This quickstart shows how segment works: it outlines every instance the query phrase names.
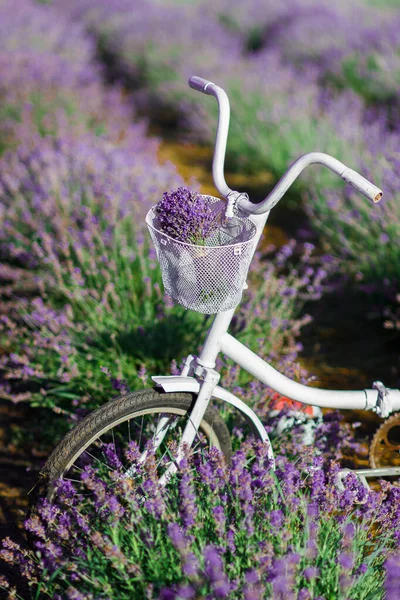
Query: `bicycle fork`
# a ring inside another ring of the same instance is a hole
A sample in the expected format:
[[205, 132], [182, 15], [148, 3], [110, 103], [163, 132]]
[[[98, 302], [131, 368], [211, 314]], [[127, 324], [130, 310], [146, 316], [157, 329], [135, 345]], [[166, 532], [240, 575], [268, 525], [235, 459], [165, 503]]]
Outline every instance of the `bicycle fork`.
[[165, 485], [173, 474], [177, 471], [179, 463], [184, 458], [185, 448], [191, 447], [198, 432], [200, 425], [208, 406], [214, 390], [220, 380], [220, 376], [218, 372], [211, 368], [199, 367], [195, 370], [200, 372], [203, 379], [198, 396], [193, 407], [184, 430], [180, 441], [175, 459], [170, 465], [159, 481], [161, 485]]

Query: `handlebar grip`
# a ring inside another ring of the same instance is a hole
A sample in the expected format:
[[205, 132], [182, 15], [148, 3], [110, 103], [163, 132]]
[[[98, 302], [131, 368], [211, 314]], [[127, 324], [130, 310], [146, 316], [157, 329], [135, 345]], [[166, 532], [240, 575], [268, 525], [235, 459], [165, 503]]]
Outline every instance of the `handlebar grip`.
[[189, 80], [188, 82], [190, 87], [195, 90], [206, 94], [211, 95], [211, 88], [209, 92], [207, 88], [211, 85], [216, 85], [211, 82], [200, 77], [196, 76], [192, 76]]
[[366, 197], [371, 200], [375, 203], [377, 203], [381, 200], [383, 193], [379, 188], [366, 179], [362, 175], [347, 167], [341, 175], [343, 179], [354, 187], [361, 193]]

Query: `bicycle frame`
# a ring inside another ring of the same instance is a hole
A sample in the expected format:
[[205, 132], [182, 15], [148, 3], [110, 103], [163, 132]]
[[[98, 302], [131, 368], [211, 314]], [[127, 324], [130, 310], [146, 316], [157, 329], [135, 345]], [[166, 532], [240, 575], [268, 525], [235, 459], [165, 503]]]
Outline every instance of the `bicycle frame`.
[[[234, 406], [252, 421], [262, 440], [268, 444], [268, 456], [273, 462], [273, 454], [267, 433], [254, 411], [238, 398], [218, 385], [220, 375], [215, 371], [216, 359], [220, 352], [267, 386], [284, 396], [304, 404], [324, 408], [362, 410], [371, 410], [386, 418], [391, 412], [400, 410], [400, 390], [385, 388], [381, 382], [375, 382], [372, 389], [357, 391], [338, 391], [314, 388], [295, 382], [286, 377], [227, 332], [235, 309], [216, 314], [199, 357], [190, 356], [186, 359], [180, 376], [158, 376], [151, 378], [167, 392], [178, 391], [190, 391], [198, 395], [179, 444], [177, 459], [163, 476], [162, 481], [176, 470], [176, 464], [183, 455], [184, 445], [191, 446], [211, 398], [215, 397]], [[188, 84], [196, 90], [217, 97], [219, 113], [213, 163], [213, 176], [215, 185], [221, 195], [228, 200], [228, 213], [234, 204], [248, 215], [257, 228], [254, 245], [254, 253], [268, 219], [270, 210], [276, 205], [294, 181], [307, 166], [317, 163], [326, 166], [356, 188], [374, 203], [382, 198], [382, 191], [363, 177], [333, 157], [322, 153], [310, 153], [298, 159], [288, 170], [265, 200], [258, 204], [252, 204], [247, 195], [230, 189], [224, 179], [224, 165], [230, 113], [229, 101], [225, 92], [214, 84], [198, 77], [192, 77]], [[379, 475], [400, 475], [400, 468], [379, 469]], [[360, 476], [374, 476], [376, 469], [364, 469], [359, 472]], [[161, 430], [156, 435], [162, 435]]]
[[[217, 384], [220, 376], [214, 369], [217, 356], [220, 352], [226, 357], [231, 359], [238, 365], [265, 385], [282, 395], [304, 404], [325, 408], [376, 411], [379, 415], [379, 391], [375, 389], [366, 389], [358, 391], [339, 391], [309, 387], [293, 381], [282, 374], [239, 341], [227, 331], [233, 316], [235, 309], [217, 314], [209, 331], [203, 349], [198, 357], [190, 355], [185, 359], [183, 368], [179, 376], [153, 376], [153, 381], [167, 392], [187, 391], [198, 395], [189, 420], [179, 444], [177, 463], [182, 456], [184, 445], [191, 447], [207, 407], [212, 397], [219, 399], [230, 404], [240, 411], [246, 418], [251, 420], [260, 437], [268, 447], [268, 456], [274, 465], [274, 456], [268, 435], [260, 420], [251, 408], [233, 394]], [[378, 471], [374, 469], [364, 469], [359, 472], [360, 476], [400, 475], [400, 468], [389, 468]], [[387, 389], [391, 399], [392, 412], [400, 409], [400, 389]], [[175, 464], [171, 466], [164, 478], [176, 470]]]

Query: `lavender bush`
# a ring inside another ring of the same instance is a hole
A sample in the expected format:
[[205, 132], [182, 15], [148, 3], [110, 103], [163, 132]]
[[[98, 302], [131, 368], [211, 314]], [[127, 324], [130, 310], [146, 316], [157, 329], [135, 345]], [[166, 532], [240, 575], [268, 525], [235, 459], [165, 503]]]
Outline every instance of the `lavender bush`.
[[[23, 364], [30, 365], [28, 371], [43, 380], [44, 388], [50, 381], [66, 382], [92, 370], [91, 360], [100, 359], [90, 377], [95, 390], [101, 366], [120, 364], [120, 345], [139, 346], [134, 355], [143, 357], [140, 346], [146, 346], [144, 328], [153, 327], [156, 336], [163, 336], [162, 325], [158, 332], [155, 324], [166, 318], [160, 276], [156, 263], [154, 250], [150, 250], [139, 225], [147, 208], [174, 182], [179, 184], [180, 180], [172, 167], [158, 165], [155, 155], [149, 152], [134, 154], [89, 135], [85, 138], [36, 138], [31, 147], [20, 147], [17, 153], [6, 154], [0, 161], [2, 186], [1, 205], [4, 226], [1, 233], [2, 279], [9, 284], [3, 289], [3, 297], [14, 297], [9, 314], [2, 319], [3, 338], [15, 327], [19, 333], [5, 344], [15, 356], [1, 363], [20, 379]], [[127, 359], [131, 351], [126, 347], [125, 364], [130, 364], [128, 374], [136, 374], [135, 362]], [[30, 295], [36, 295], [36, 300], [17, 297], [26, 294], [27, 278], [30, 282]], [[75, 356], [78, 347], [82, 350], [80, 368], [76, 363]], [[182, 311], [176, 318], [184, 322], [191, 317], [184, 317]], [[46, 365], [47, 373], [35, 366], [39, 363]], [[17, 267], [12, 274], [6, 264]], [[147, 176], [150, 167], [152, 171], [152, 180]], [[121, 372], [117, 365], [115, 377]], [[110, 359], [111, 352], [118, 354]], [[127, 331], [132, 333], [131, 342]]]
[[[173, 4], [161, 7], [157, 4], [145, 3], [139, 20], [130, 10], [129, 4], [120, 0], [112, 9], [102, 4], [94, 6], [89, 0], [75, 11], [104, 42], [114, 49], [123, 69], [149, 67], [149, 72], [136, 77], [144, 88], [155, 89], [158, 95], [168, 100], [168, 95], [175, 88], [173, 100], [182, 99], [175, 107], [195, 123], [193, 101], [186, 87], [186, 77], [192, 74], [197, 55], [205, 56], [199, 45], [215, 46], [218, 40], [219, 61], [207, 60], [210, 78], [218, 77], [218, 81], [230, 92], [230, 87], [238, 80], [243, 91], [241, 100], [246, 104], [246, 96], [260, 95], [259, 104], [265, 102], [265, 114], [282, 106], [282, 119], [291, 107], [285, 104], [291, 96], [302, 96], [312, 80], [320, 82], [324, 61], [338, 62], [342, 52], [363, 51], [369, 42], [372, 52], [379, 44], [393, 47], [396, 25], [392, 23], [389, 35], [390, 41], [382, 41], [383, 36], [372, 36], [372, 26], [378, 29], [381, 23], [385, 30], [392, 17], [391, 11], [382, 13], [362, 3], [350, 6], [345, 3], [333, 7], [327, 3], [288, 1], [280, 4], [279, 8], [266, 6], [258, 1], [252, 2], [243, 19], [241, 6], [228, 11], [227, 6], [201, 2], [189, 7]], [[267, 46], [251, 58], [240, 55], [240, 47], [233, 48], [233, 39], [238, 36], [229, 32], [216, 34], [215, 22], [229, 16], [229, 23], [235, 22], [234, 31], [242, 24], [245, 30], [265, 21]], [[248, 123], [255, 122], [254, 129], [247, 131], [240, 122], [237, 127], [242, 133], [243, 155], [247, 155], [246, 142], [258, 128], [259, 109], [254, 105], [247, 107]], [[324, 108], [313, 101], [314, 91], [305, 98], [309, 112], [296, 119], [304, 121], [303, 130], [307, 131], [314, 116]], [[285, 53], [285, 39], [293, 49], [293, 57], [300, 57], [303, 70], [299, 73], [284, 63], [294, 63]], [[195, 24], [199, 31], [191, 34], [197, 45], [185, 38], [185, 22]], [[151, 31], [163, 31], [156, 46], [145, 46]], [[327, 37], [312, 35], [313, 28], [321, 30], [321, 18], [331, 33]], [[355, 126], [362, 129], [357, 112], [349, 111]], [[182, 25], [178, 32], [170, 23], [175, 22], [178, 15]], [[354, 27], [349, 25], [349, 20], [357, 24], [360, 36], [353, 36]], [[278, 153], [283, 141], [276, 143], [269, 143]], [[211, 102], [205, 112], [214, 119]], [[247, 160], [247, 167], [254, 162], [254, 151]], [[308, 43], [310, 47], [302, 52], [299, 45]], [[135, 52], [129, 52], [129, 44], [135, 45]], [[203, 102], [196, 102], [203, 114]], [[235, 60], [234, 76], [229, 73]], [[249, 87], [247, 73], [254, 84]], [[171, 77], [164, 74], [167, 65]], [[326, 45], [321, 48], [315, 45], [320, 42]], [[261, 149], [266, 144], [253, 144]], [[299, 109], [293, 101], [292, 110]], [[254, 88], [257, 82], [260, 88], [258, 92]], [[236, 111], [235, 98], [232, 103]], [[274, 122], [274, 115], [268, 120]], [[263, 166], [270, 166], [267, 160]], [[259, 169], [259, 163], [252, 168]], [[130, 36], [124, 35], [129, 30]]]
[[[75, 128], [77, 134], [83, 134], [90, 130], [120, 144], [134, 144], [137, 151], [150, 142], [144, 140], [146, 127], [144, 123], [133, 125], [132, 121], [135, 116], [131, 102], [123, 98], [122, 90], [117, 86], [105, 88], [102, 81], [102, 67], [94, 61], [94, 45], [92, 40], [79, 24], [71, 22], [63, 13], [51, 7], [43, 7], [34, 2], [25, 2], [23, 11], [10, 9], [9, 2], [1, 6], [1, 26], [5, 29], [0, 46], [0, 150], [17, 146], [20, 140], [32, 135], [31, 131], [37, 131], [43, 135], [63, 132], [66, 123]], [[43, 30], [50, 22], [54, 27], [45, 37], [42, 43], [34, 43], [43, 37]]]
[[134, 122], [135, 114], [130, 102], [124, 99], [120, 88], [104, 89], [99, 72], [94, 67], [72, 68], [66, 60], [54, 54], [38, 55], [30, 55], [22, 53], [0, 53], [0, 96], [2, 104], [0, 111], [0, 150], [17, 147], [20, 141], [38, 132], [43, 136], [61, 134], [69, 127], [75, 129], [75, 135], [84, 135], [88, 130], [120, 145], [134, 145], [137, 151], [151, 146], [152, 142], [145, 137], [147, 127], [144, 122]]
[[[306, 197], [306, 206], [314, 225], [321, 233], [321, 238], [326, 250], [342, 258], [343, 268], [356, 274], [358, 279], [367, 282], [382, 282], [387, 281], [398, 282], [400, 273], [399, 268], [399, 250], [397, 241], [400, 231], [400, 215], [398, 199], [400, 190], [400, 182], [397, 168], [399, 140], [398, 135], [385, 132], [381, 124], [377, 123], [375, 128], [366, 127], [363, 133], [365, 150], [360, 155], [362, 162], [362, 172], [384, 190], [384, 196], [379, 205], [371, 207], [365, 199], [349, 187], [342, 190], [336, 190], [329, 187], [312, 185]], [[376, 149], [375, 144], [376, 139], [385, 139], [385, 144]], [[349, 135], [349, 143], [356, 136]]]
[[[24, 293], [31, 280], [31, 290], [46, 296], [45, 302], [38, 296], [35, 300], [19, 299], [2, 304], [7, 313], [1, 319], [1, 340], [6, 351], [1, 360], [3, 371], [2, 396], [17, 401], [24, 400], [52, 408], [57, 412], [63, 410], [75, 412], [78, 406], [90, 408], [122, 391], [141, 387], [147, 383], [147, 373], [168, 371], [170, 361], [194, 350], [204, 326], [203, 316], [170, 305], [163, 297], [160, 274], [155, 262], [154, 250], [148, 250], [146, 244], [142, 247], [133, 246], [136, 256], [117, 261], [117, 269], [122, 269], [122, 276], [110, 283], [97, 278], [98, 288], [92, 280], [91, 288], [81, 286], [81, 282], [86, 273], [81, 262], [80, 268], [56, 263], [62, 280], [53, 287], [36, 275], [25, 281], [19, 271], [11, 273], [3, 266], [2, 279], [8, 282], [5, 292], [15, 297], [18, 288]], [[303, 278], [293, 275], [291, 283], [278, 273], [287, 266], [285, 262], [281, 267], [270, 265], [265, 280], [255, 269], [252, 284], [232, 327], [238, 337], [277, 364], [283, 355], [289, 352], [287, 363], [294, 359], [298, 347], [294, 341], [306, 319], [295, 319], [304, 301], [319, 294], [320, 274], [309, 267]], [[251, 403], [255, 402], [254, 390], [246, 379], [240, 385], [246, 385], [246, 395]], [[103, 277], [110, 272], [102, 262]], [[140, 270], [144, 281], [133, 276]], [[265, 391], [260, 391], [266, 405]]]
[[65, 17], [60, 11], [52, 6], [45, 6], [34, 0], [21, 0], [17, 5], [10, 0], [1, 0], [0, 7], [0, 51], [13, 53], [17, 51], [29, 54], [40, 54], [45, 58], [47, 54], [52, 53], [62, 57], [72, 65], [84, 67], [93, 61], [95, 56], [95, 45], [93, 41], [86, 33], [82, 24]]
[[[272, 167], [280, 175], [288, 163], [278, 169], [263, 154], [264, 146], [270, 146], [278, 155], [282, 146], [290, 146], [284, 135], [280, 142], [277, 134], [266, 142], [269, 126], [276, 127], [279, 133], [284, 133], [277, 118], [283, 119], [300, 108], [300, 114], [292, 116], [302, 122], [304, 133], [313, 125], [314, 115], [322, 109], [314, 100], [315, 90], [307, 91], [311, 84], [320, 78], [316, 68], [298, 74], [294, 68], [284, 64], [285, 59], [280, 46], [274, 46], [251, 57], [240, 56], [240, 45], [234, 46], [237, 35], [227, 31], [217, 31], [216, 27], [219, 17], [227, 12], [224, 6], [214, 8], [203, 2], [190, 6], [162, 5], [148, 1], [140, 12], [140, 18], [130, 10], [126, 2], [119, 2], [113, 6], [113, 10], [100, 4], [95, 6], [89, 1], [78, 11], [80, 18], [85, 18], [90, 27], [121, 63], [120, 67], [129, 77], [129, 68], [144, 91], [152, 90], [175, 111], [183, 112], [185, 121], [192, 129], [197, 126], [198, 132], [210, 141], [215, 123], [215, 105], [200, 98], [194, 99], [193, 92], [187, 89], [186, 80], [194, 71], [200, 56], [202, 65], [207, 63], [208, 73], [204, 75], [225, 87], [232, 100], [234, 119], [228, 153], [236, 162], [236, 166], [255, 169]], [[294, 10], [301, 14], [301, 5], [295, 2], [283, 3], [281, 8], [274, 9], [255, 2], [250, 11], [246, 11], [248, 21], [253, 13], [258, 24], [263, 20], [259, 12], [264, 10], [271, 21], [297, 23], [300, 17]], [[319, 17], [312, 2], [302, 11]], [[157, 45], [147, 44], [151, 32], [157, 32]], [[218, 53], [218, 61], [206, 54], [214, 47]], [[260, 143], [258, 130], [264, 129], [265, 140]], [[254, 150], [249, 152], [249, 146], [255, 133]], [[174, 24], [178, 18], [181, 24], [178, 32]], [[241, 152], [235, 152], [235, 146], [241, 147]], [[267, 121], [259, 113], [269, 115]], [[237, 162], [238, 155], [243, 154], [241, 161]], [[349, 18], [343, 5], [342, 12]], [[190, 29], [190, 40], [186, 35]], [[238, 6], [238, 16], [242, 12]]]
[[[187, 455], [180, 464], [180, 471], [166, 489], [160, 488], [156, 475], [156, 463], [150, 454], [144, 465], [133, 441], [125, 457], [137, 467], [135, 479], [121, 478], [121, 457], [109, 456], [111, 470], [106, 481], [93, 467], [86, 467], [81, 475], [80, 493], [75, 492], [71, 481], [61, 481], [58, 486], [56, 504], [44, 502], [38, 512], [24, 523], [26, 530], [36, 537], [36, 552], [27, 551], [9, 539], [3, 540], [2, 559], [19, 566], [22, 577], [29, 582], [34, 595], [39, 590], [42, 598], [151, 598], [170, 599], [203, 597], [212, 598], [361, 598], [392, 598], [398, 579], [396, 569], [399, 538], [399, 489], [388, 485], [380, 492], [367, 491], [352, 476], [348, 476], [346, 491], [341, 492], [334, 486], [339, 466], [335, 462], [325, 471], [317, 458], [310, 472], [308, 456], [300, 457], [295, 466], [283, 456], [278, 458], [278, 468], [275, 474], [270, 470], [264, 445], [246, 441], [233, 456], [229, 469], [216, 449], [201, 458]], [[8, 587], [3, 578], [1, 586]]]
[[[173, 2], [163, 4], [139, 0], [133, 5], [122, 0], [114, 3], [111, 10], [110, 3], [87, 0], [84, 4], [73, 2], [68, 6], [68, 12], [84, 22], [98, 41], [101, 55], [111, 67], [113, 75], [119, 76], [131, 88], [137, 105], [164, 124], [173, 124], [192, 130], [195, 125], [204, 138], [208, 135], [208, 126], [204, 135], [204, 117], [210, 121], [209, 109], [204, 109], [193, 99], [193, 95], [187, 87], [186, 81], [195, 71], [219, 82], [221, 73], [229, 67], [233, 69], [240, 61], [241, 42], [204, 10], [201, 4], [177, 4]], [[215, 111], [212, 111], [211, 125], [215, 119]], [[151, 42], [156, 35], [157, 44]], [[207, 73], [203, 72], [206, 63]], [[181, 27], [176, 27], [178, 21]]]
[[271, 6], [257, 0], [253, 0], [244, 7], [241, 3], [213, 3], [204, 3], [222, 23], [243, 37], [243, 47], [266, 56], [278, 49], [283, 61], [293, 65], [303, 73], [312, 68], [317, 74], [321, 85], [352, 89], [368, 102], [398, 105], [398, 93], [395, 84], [399, 64], [398, 51], [399, 45], [397, 12], [391, 8], [385, 11], [362, 2], [338, 2], [333, 5], [327, 1], [303, 0], [290, 0]]
[[243, 36], [243, 47], [254, 52], [267, 61], [269, 54], [278, 52], [283, 63], [292, 65], [303, 75], [313, 72], [321, 86], [337, 89], [352, 89], [368, 104], [383, 104], [389, 111], [393, 120], [398, 118], [399, 97], [396, 85], [396, 74], [399, 69], [399, 31], [397, 11], [390, 7], [386, 10], [360, 2], [337, 2], [334, 6], [327, 1], [303, 0], [287, 0], [276, 5], [271, 6], [257, 0], [253, 0], [244, 7], [241, 3], [203, 3], [214, 16], [237, 35]]

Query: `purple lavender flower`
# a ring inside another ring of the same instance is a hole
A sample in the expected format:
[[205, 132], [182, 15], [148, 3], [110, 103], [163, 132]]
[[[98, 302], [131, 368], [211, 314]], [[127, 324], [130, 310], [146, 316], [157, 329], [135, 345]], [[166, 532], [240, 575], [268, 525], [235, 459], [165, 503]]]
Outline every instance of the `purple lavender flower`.
[[179, 525], [176, 523], [170, 523], [168, 526], [168, 534], [173, 544], [178, 551], [184, 553], [187, 549], [188, 541]]
[[271, 527], [277, 530], [279, 530], [281, 527], [283, 523], [284, 517], [282, 510], [278, 509], [274, 510], [269, 513], [269, 519]]
[[312, 597], [310, 591], [306, 588], [302, 588], [301, 590], [300, 588], [298, 595], [297, 600], [311, 600]]
[[186, 576], [190, 578], [195, 578], [197, 575], [199, 571], [199, 562], [197, 558], [193, 552], [190, 552], [186, 554], [185, 559], [183, 566], [183, 571]]
[[210, 583], [213, 594], [215, 598], [225, 598], [229, 597], [230, 587], [228, 580], [223, 568], [223, 564], [220, 556], [216, 549], [213, 545], [208, 545], [204, 550], [204, 556], [205, 566], [204, 571]]
[[196, 523], [196, 519], [198, 512], [193, 484], [193, 476], [191, 472], [191, 468], [187, 458], [186, 457], [181, 460], [180, 465], [181, 476], [179, 483], [179, 489], [181, 497], [181, 505], [180, 512], [185, 531], [187, 531]]
[[304, 570], [304, 577], [308, 580], [306, 581], [310, 581], [316, 578], [319, 574], [319, 569], [315, 567], [309, 567]]
[[344, 553], [340, 555], [339, 560], [340, 566], [345, 570], [351, 570], [353, 567], [354, 562], [354, 558], [351, 554], [347, 553]]
[[224, 534], [225, 530], [226, 520], [225, 512], [223, 506], [220, 505], [216, 505], [212, 510], [213, 516], [214, 516], [216, 532], [218, 536], [222, 538]]
[[396, 554], [388, 557], [385, 562], [386, 580], [385, 584], [386, 594], [386, 600], [396, 600], [400, 587], [400, 555]]
[[163, 194], [163, 198], [156, 206], [155, 210], [157, 217], [157, 221], [161, 230], [173, 238], [183, 242], [187, 242], [198, 245], [203, 245], [208, 237], [219, 225], [219, 214], [214, 211], [212, 204], [208, 203], [206, 198], [187, 188], [181, 187], [177, 189]]

